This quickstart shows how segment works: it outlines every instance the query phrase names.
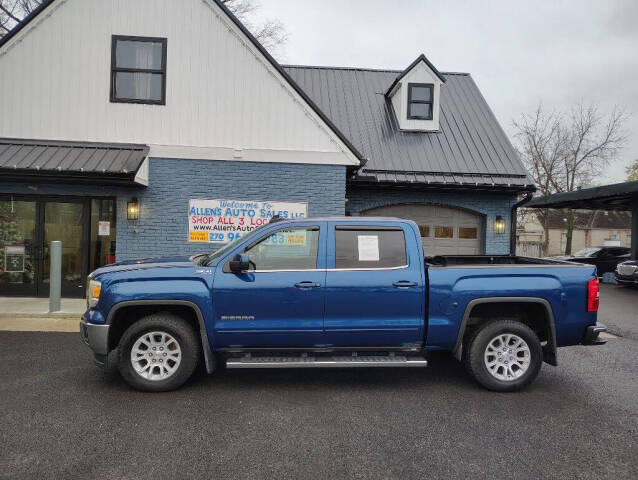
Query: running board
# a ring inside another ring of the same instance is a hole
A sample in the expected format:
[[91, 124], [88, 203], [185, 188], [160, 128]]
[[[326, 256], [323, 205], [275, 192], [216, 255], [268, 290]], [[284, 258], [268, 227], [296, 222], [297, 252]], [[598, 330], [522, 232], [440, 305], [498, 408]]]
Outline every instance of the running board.
[[372, 355], [364, 356], [360, 355], [344, 356], [321, 356], [317, 357], [309, 356], [273, 357], [255, 357], [247, 355], [239, 358], [231, 358], [227, 359], [226, 364], [227, 368], [317, 368], [336, 367], [340, 368], [349, 367], [427, 367], [427, 361], [424, 357], [411, 356], [387, 355], [388, 356]]

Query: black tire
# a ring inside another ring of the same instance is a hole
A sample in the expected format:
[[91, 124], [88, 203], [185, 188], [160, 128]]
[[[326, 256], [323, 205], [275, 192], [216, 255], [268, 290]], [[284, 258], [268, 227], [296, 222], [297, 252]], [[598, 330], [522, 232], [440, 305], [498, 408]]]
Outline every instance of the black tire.
[[[526, 324], [513, 320], [498, 319], [489, 321], [479, 326], [471, 333], [464, 346], [463, 361], [468, 372], [480, 385], [489, 390], [501, 392], [519, 391], [531, 383], [537, 376], [540, 371], [543, 362], [542, 347], [537, 335]], [[486, 365], [484, 358], [487, 347], [493, 339], [502, 334], [514, 334], [524, 340], [528, 345], [530, 353], [530, 363], [526, 370], [520, 377], [508, 380], [501, 380], [492, 374]]]
[[[185, 320], [179, 316], [168, 312], [161, 312], [146, 316], [132, 324], [124, 333], [119, 343], [119, 370], [121, 375], [127, 383], [137, 390], [157, 392], [177, 389], [190, 378], [199, 362], [201, 354], [201, 348], [199, 336], [192, 326]], [[181, 351], [181, 358], [178, 367], [168, 378], [156, 380], [146, 379], [135, 371], [131, 358], [131, 351], [136, 341], [149, 332], [164, 332], [173, 337], [178, 344]]]

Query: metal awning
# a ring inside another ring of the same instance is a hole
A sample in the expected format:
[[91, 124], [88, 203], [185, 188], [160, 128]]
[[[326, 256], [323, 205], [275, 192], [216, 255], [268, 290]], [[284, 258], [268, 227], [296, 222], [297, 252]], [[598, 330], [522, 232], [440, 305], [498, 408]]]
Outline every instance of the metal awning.
[[10, 181], [42, 182], [57, 181], [71, 181], [75, 183], [148, 185], [148, 174], [147, 157], [150, 149], [147, 145], [133, 144], [84, 142], [0, 138], [0, 179]]
[[632, 211], [632, 202], [638, 200], [638, 181], [634, 181], [578, 190], [573, 192], [560, 193], [543, 197], [536, 197], [526, 204], [525, 207], [538, 208], [565, 208], [599, 210], [617, 210]]
[[631, 246], [633, 259], [638, 259], [638, 181], [634, 181], [578, 190], [573, 192], [560, 193], [543, 197], [534, 198], [523, 206], [533, 208], [564, 208], [594, 210], [619, 210], [632, 212], [631, 231]]

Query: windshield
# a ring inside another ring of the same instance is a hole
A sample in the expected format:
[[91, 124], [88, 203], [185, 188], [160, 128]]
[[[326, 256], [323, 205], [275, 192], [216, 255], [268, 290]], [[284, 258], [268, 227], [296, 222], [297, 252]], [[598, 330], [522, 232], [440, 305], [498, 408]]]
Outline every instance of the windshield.
[[269, 224], [265, 224], [244, 235], [246, 236], [239, 237], [212, 253], [207, 255], [206, 259], [201, 263], [204, 265], [209, 265], [213, 261], [227, 253], [229, 251], [236, 247], [238, 243], [256, 235], [258, 233]]
[[578, 257], [590, 257], [594, 255], [600, 251], [602, 249], [594, 247], [589, 247], [578, 251], [577, 252], [573, 254], [573, 256]]

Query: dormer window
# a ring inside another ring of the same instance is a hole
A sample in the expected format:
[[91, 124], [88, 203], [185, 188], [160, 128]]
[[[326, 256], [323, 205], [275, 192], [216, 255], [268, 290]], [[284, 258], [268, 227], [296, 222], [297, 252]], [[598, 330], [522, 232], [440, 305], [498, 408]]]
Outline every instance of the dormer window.
[[443, 93], [443, 85], [446, 79], [427, 59], [424, 55], [420, 55], [416, 60], [396, 77], [386, 91], [385, 95], [391, 102], [400, 131], [425, 132], [439, 132], [441, 107], [440, 103]]
[[434, 84], [419, 83], [410, 83], [408, 86], [408, 119], [427, 120], [433, 120], [433, 112]]

